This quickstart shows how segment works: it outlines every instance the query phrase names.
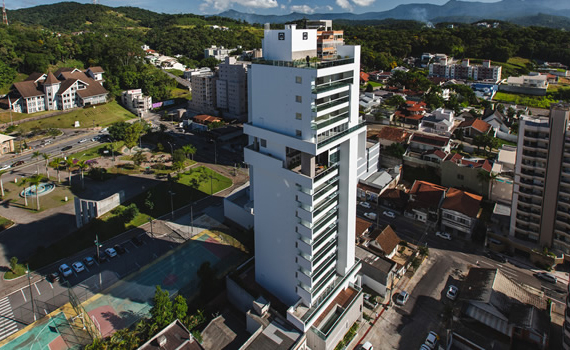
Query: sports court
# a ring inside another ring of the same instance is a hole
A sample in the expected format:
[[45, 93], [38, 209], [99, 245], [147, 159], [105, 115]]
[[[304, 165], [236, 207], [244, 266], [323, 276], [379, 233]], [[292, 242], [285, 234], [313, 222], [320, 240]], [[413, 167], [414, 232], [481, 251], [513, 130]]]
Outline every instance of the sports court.
[[[192, 297], [193, 291], [198, 291], [199, 280], [196, 273], [202, 263], [207, 262], [216, 270], [218, 276], [222, 276], [243, 260], [245, 249], [241, 244], [230, 236], [218, 231], [203, 230], [183, 244], [134, 273], [94, 296], [81, 305], [89, 317], [82, 317], [73, 311], [69, 304], [38, 321], [0, 343], [1, 349], [49, 349], [54, 350], [78, 348], [91, 340], [85, 338], [88, 333], [80, 331], [83, 323], [89, 323], [105, 337], [111, 334], [118, 329], [130, 326], [149, 314], [152, 300], [157, 285], [173, 294], [184, 288], [188, 298]], [[69, 321], [76, 326], [70, 328]]]

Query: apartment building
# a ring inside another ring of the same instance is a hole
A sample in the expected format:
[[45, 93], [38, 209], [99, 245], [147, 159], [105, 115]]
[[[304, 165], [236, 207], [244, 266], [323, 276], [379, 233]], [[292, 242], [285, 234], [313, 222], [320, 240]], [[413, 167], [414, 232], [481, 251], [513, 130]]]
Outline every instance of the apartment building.
[[570, 254], [570, 134], [568, 130], [568, 122], [570, 114], [568, 105], [557, 104], [551, 106], [550, 117], [538, 117], [524, 116], [520, 118], [514, 177], [513, 196], [511, 212], [510, 235], [518, 239], [533, 242], [539, 246]]
[[249, 137], [249, 144], [244, 151], [245, 160], [250, 166], [249, 204], [253, 202], [255, 242], [255, 281], [287, 305], [287, 320], [306, 335], [306, 346], [311, 349], [332, 349], [361, 315], [362, 293], [357, 275], [362, 264], [355, 258], [355, 234], [357, 167], [359, 160], [366, 156], [366, 128], [358, 113], [360, 46], [338, 46], [337, 51], [344, 59], [332, 60], [305, 60], [306, 56], [317, 57], [317, 29], [299, 29], [291, 23], [283, 29], [273, 30], [266, 24], [263, 42], [263, 60], [253, 62], [248, 72], [248, 86], [249, 122], [244, 125], [244, 131]]
[[216, 82], [216, 107], [222, 111], [225, 117], [237, 118], [243, 121], [247, 120], [247, 63], [243, 62], [238, 62], [234, 57], [226, 57], [224, 63], [219, 64], [218, 74], [218, 78]]
[[140, 116], [145, 112], [149, 111], [152, 107], [152, 96], [144, 96], [141, 89], [133, 89], [131, 90], [127, 90], [122, 92], [121, 99], [122, 104], [128, 109], [137, 115]]
[[429, 76], [442, 77], [449, 79], [468, 79], [470, 78], [477, 81], [490, 81], [497, 82], [501, 80], [502, 66], [492, 66], [490, 60], [486, 60], [482, 62], [482, 65], [471, 65], [468, 59], [463, 60], [460, 64], [452, 63], [446, 59], [438, 58], [435, 63], [431, 63], [429, 66]]
[[211, 72], [193, 76], [191, 81], [192, 99], [188, 104], [189, 109], [203, 113], [215, 113], [216, 109], [216, 84], [217, 76]]

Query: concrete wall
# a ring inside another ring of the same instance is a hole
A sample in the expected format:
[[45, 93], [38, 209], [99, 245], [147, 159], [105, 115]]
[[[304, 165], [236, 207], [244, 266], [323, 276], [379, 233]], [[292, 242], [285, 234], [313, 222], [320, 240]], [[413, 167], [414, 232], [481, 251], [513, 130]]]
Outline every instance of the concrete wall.
[[121, 191], [99, 201], [92, 201], [81, 199], [77, 197], [74, 198], [75, 206], [76, 224], [78, 228], [86, 224], [92, 220], [101, 216], [120, 205], [125, 199], [124, 191]]
[[548, 89], [544, 88], [535, 88], [529, 87], [515, 86], [505, 85], [501, 84], [503, 85], [499, 85], [499, 91], [503, 91], [513, 93], [529, 95], [545, 96]]
[[239, 190], [224, 199], [224, 216], [228, 219], [234, 222], [244, 228], [249, 229], [253, 227], [254, 221], [253, 210], [239, 205], [233, 202], [235, 199], [245, 195], [249, 198], [248, 190], [250, 186], [244, 186]]
[[387, 289], [386, 285], [382, 284], [382, 283], [371, 278], [364, 274], [361, 275], [361, 280], [362, 284], [370, 288], [376, 292], [381, 296], [383, 297], [386, 295]]
[[255, 298], [246, 291], [233, 280], [230, 276], [226, 276], [225, 280], [226, 282], [226, 289], [227, 297], [231, 304], [237, 308], [240, 311], [244, 313], [251, 309]]
[[510, 205], [512, 201], [513, 185], [513, 179], [499, 177], [493, 182], [491, 197], [491, 201]]
[[478, 194], [484, 196], [486, 199], [489, 195], [489, 183], [481, 183], [477, 177], [477, 175], [480, 170], [479, 168], [473, 168], [466, 166], [461, 166], [449, 161], [441, 162], [441, 186], [454, 187], [460, 189], [465, 189], [472, 193]]

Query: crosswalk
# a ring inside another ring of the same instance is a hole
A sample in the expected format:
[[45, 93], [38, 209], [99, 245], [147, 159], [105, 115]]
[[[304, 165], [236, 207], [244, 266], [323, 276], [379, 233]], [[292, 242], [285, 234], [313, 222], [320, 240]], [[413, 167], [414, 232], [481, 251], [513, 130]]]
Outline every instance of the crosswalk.
[[16, 332], [18, 329], [18, 323], [14, 321], [14, 316], [12, 308], [8, 297], [3, 297], [5, 298], [0, 299], [0, 340], [1, 340]]

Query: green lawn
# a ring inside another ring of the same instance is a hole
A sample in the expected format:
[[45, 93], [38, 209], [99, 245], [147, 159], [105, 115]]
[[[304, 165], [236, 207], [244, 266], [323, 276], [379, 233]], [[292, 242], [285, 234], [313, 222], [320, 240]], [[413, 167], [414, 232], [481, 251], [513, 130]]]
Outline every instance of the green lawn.
[[[126, 230], [148, 222], [150, 217], [158, 217], [171, 212], [171, 202], [175, 210], [179, 208], [207, 196], [210, 191], [210, 175], [214, 176], [211, 183], [214, 193], [231, 185], [231, 180], [207, 168], [200, 167], [186, 175], [182, 175], [179, 181], [161, 182], [146, 192], [123, 204], [125, 206], [135, 203], [141, 212], [132, 220], [127, 222], [112, 211], [93, 221], [70, 235], [32, 256], [29, 261], [31, 268], [36, 269], [63, 258], [93, 245], [93, 240], [97, 234], [100, 240], [104, 241], [120, 234]], [[197, 190], [188, 185], [191, 178], [199, 179]], [[154, 205], [153, 209], [149, 209], [145, 204], [149, 196]], [[173, 193], [172, 198], [169, 193]]]
[[184, 72], [180, 70], [174, 69], [166, 69], [166, 71], [176, 76], [181, 77], [183, 76]]
[[172, 98], [177, 99], [181, 99], [190, 100], [192, 99], [192, 95], [190, 91], [187, 89], [183, 89], [176, 87], [177, 88], [172, 88], [171, 93]]
[[371, 81], [369, 81], [368, 84], [372, 85], [374, 87], [380, 87], [384, 85], [382, 84], [377, 82]]
[[[100, 150], [111, 144], [109, 143], [103, 143], [92, 148], [74, 153], [66, 157], [73, 159], [87, 160], [97, 158], [101, 156]], [[119, 155], [121, 153], [119, 152], [115, 152], [115, 155]], [[111, 152], [106, 156], [111, 157]], [[123, 141], [120, 141], [122, 148]]]
[[497, 92], [493, 99], [494, 101], [503, 102], [514, 104], [526, 105], [526, 106], [538, 108], [550, 108], [551, 103], [554, 103], [558, 101], [550, 99], [546, 96], [539, 96], [523, 95], [501, 92]]
[[6, 218], [0, 216], [0, 232], [10, 227], [14, 224], [14, 222]]
[[[115, 100], [106, 104], [87, 108], [82, 108], [63, 114], [34, 121], [24, 122], [20, 124], [21, 129], [28, 131], [36, 127], [43, 129], [54, 128], [73, 128], [75, 121], [79, 121], [81, 128], [90, 128], [94, 126], [99, 126], [103, 127], [119, 121], [125, 121], [137, 117], [129, 111], [120, 106]], [[36, 113], [32, 116], [39, 115]]]
[[[5, 196], [1, 199], [10, 201], [10, 206], [12, 206], [27, 210], [31, 213], [37, 213], [36, 206], [36, 198], [35, 196], [24, 198], [20, 196], [21, 190], [22, 192], [25, 186], [18, 186], [21, 182], [21, 178], [18, 178], [18, 184], [14, 184], [13, 182], [4, 182]], [[66, 196], [70, 202], [75, 196], [67, 186], [59, 185], [52, 191], [48, 194], [39, 197], [40, 207], [40, 212], [49, 209], [61, 206], [70, 203], [65, 201]], [[50, 172], [50, 181], [57, 184], [56, 171], [52, 169]], [[45, 173], [45, 167], [40, 165], [40, 173]], [[71, 181], [79, 183], [79, 178], [78, 176]], [[62, 182], [67, 180], [67, 177], [61, 176]], [[27, 207], [25, 204], [27, 198]]]

